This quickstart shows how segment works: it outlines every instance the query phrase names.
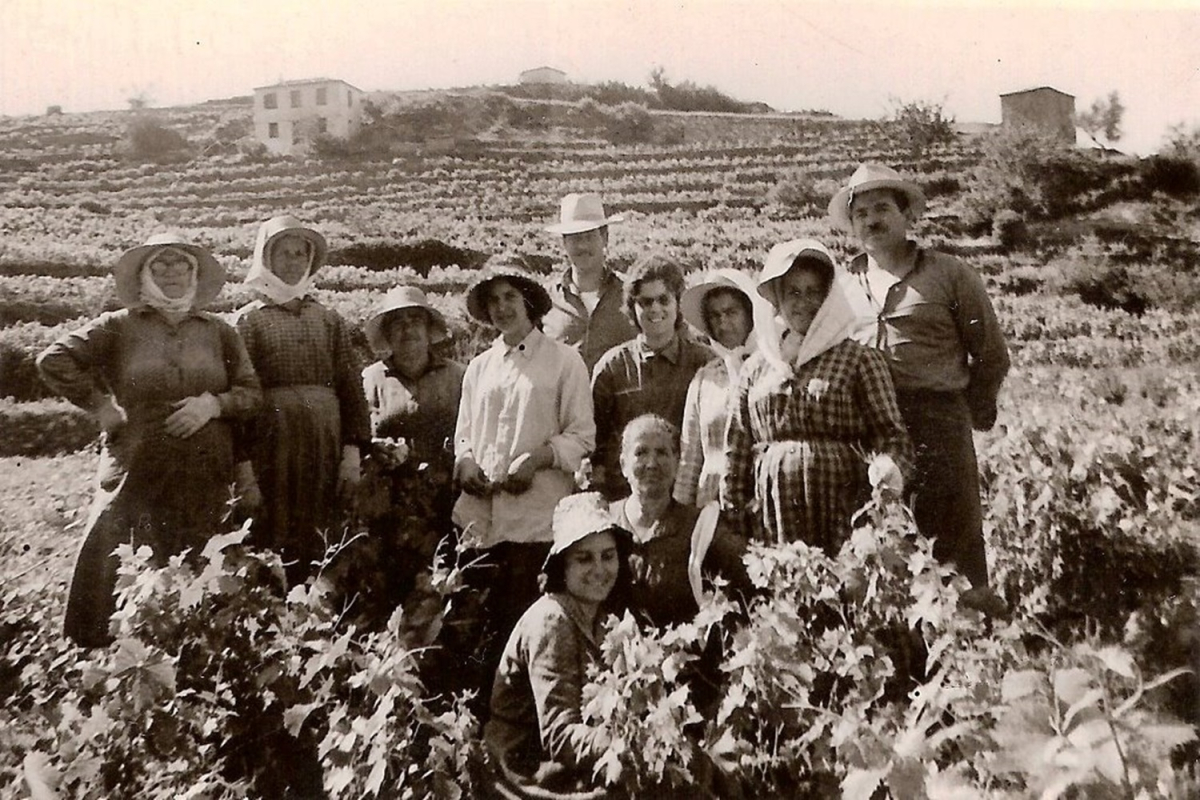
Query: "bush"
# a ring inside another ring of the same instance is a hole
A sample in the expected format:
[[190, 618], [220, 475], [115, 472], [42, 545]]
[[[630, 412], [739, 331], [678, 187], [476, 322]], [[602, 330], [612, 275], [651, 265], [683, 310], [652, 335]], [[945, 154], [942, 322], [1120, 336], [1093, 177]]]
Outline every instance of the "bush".
[[829, 198], [818, 189], [816, 180], [805, 171], [795, 170], [781, 176], [767, 192], [765, 198], [767, 204], [794, 216], [804, 216], [822, 213]]
[[1138, 171], [1140, 178], [1148, 192], [1157, 192], [1178, 198], [1190, 198], [1200, 194], [1200, 165], [1191, 157], [1180, 155], [1155, 155], [1140, 162]]
[[1017, 212], [1011, 209], [1002, 209], [993, 220], [992, 234], [1007, 253], [1023, 247], [1027, 244], [1029, 236], [1028, 227], [1023, 217]]
[[603, 120], [602, 124], [604, 138], [612, 144], [623, 145], [648, 143], [654, 140], [655, 121], [646, 106], [628, 102], [603, 112]]
[[148, 115], [138, 115], [128, 124], [122, 145], [124, 153], [134, 160], [163, 162], [184, 160], [188, 155], [190, 148], [187, 138]]
[[1140, 190], [1130, 182], [1136, 169], [1131, 162], [1111, 160], [1092, 153], [1075, 150], [1052, 135], [1030, 126], [1017, 126], [990, 137], [984, 146], [983, 160], [972, 173], [966, 194], [961, 201], [961, 217], [969, 227], [983, 233], [1001, 210], [1008, 209], [1023, 215], [1029, 220], [1054, 220], [1092, 209], [1119, 199], [1132, 199]]
[[386, 240], [360, 241], [344, 247], [332, 249], [329, 254], [329, 264], [366, 267], [375, 270], [385, 270], [400, 267], [410, 267], [421, 276], [426, 277], [432, 267], [457, 265], [463, 267], [477, 267], [485, 261], [488, 255], [479, 251], [456, 247], [434, 239], [425, 239], [412, 244], [402, 244]]
[[934, 146], [954, 143], [957, 135], [954, 125], [954, 117], [944, 114], [944, 103], [919, 100], [904, 102], [892, 97], [892, 110], [886, 120], [886, 129], [908, 150], [912, 158], [921, 158]]

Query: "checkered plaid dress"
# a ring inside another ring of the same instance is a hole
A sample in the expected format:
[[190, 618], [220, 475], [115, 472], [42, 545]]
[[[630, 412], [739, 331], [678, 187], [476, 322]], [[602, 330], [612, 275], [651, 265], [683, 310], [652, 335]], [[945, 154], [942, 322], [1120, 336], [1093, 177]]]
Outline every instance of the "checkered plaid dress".
[[727, 468], [721, 483], [722, 508], [749, 514], [754, 521], [753, 535], [775, 542], [804, 541], [835, 553], [850, 532], [850, 517], [868, 495], [867, 463], [870, 453], [887, 452], [901, 465], [909, 460], [909, 442], [898, 407], [887, 364], [880, 353], [845, 340], [784, 377], [760, 352], [750, 357], [742, 371], [734, 397], [726, 434]]

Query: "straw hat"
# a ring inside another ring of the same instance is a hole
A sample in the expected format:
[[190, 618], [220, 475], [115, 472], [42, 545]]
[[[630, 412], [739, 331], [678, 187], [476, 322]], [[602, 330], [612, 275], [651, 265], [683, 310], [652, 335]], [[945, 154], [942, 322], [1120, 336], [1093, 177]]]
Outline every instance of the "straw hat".
[[769, 285], [782, 278], [791, 268], [796, 259], [802, 255], [826, 264], [831, 275], [835, 269], [834, 259], [824, 245], [813, 239], [795, 239], [775, 245], [769, 253], [757, 281], [757, 291], [760, 296], [774, 304], [774, 294]]
[[542, 571], [557, 557], [561, 556], [569, 547], [595, 533], [610, 531], [620, 537], [631, 539], [632, 534], [620, 526], [612, 512], [610, 504], [600, 492], [588, 492], [569, 495], [560, 500], [555, 508], [552, 519], [553, 540]]
[[423, 291], [417, 287], [401, 286], [389, 290], [373, 314], [364, 324], [364, 331], [370, 345], [377, 353], [390, 350], [385, 328], [388, 316], [393, 312], [408, 308], [421, 308], [428, 314], [431, 326], [430, 343], [435, 344], [447, 340], [450, 336], [447, 324], [443, 315], [430, 305]]
[[504, 262], [491, 266], [484, 266], [467, 292], [467, 310], [471, 317], [487, 325], [492, 325], [486, 307], [485, 290], [492, 281], [503, 279], [509, 282], [523, 294], [528, 305], [530, 321], [542, 318], [549, 312], [553, 305], [550, 295], [537, 279], [523, 269], [510, 262]]
[[117, 298], [124, 307], [131, 308], [142, 305], [141, 296], [141, 269], [149, 256], [165, 247], [172, 247], [186, 252], [196, 259], [198, 267], [197, 274], [197, 288], [193, 308], [203, 308], [217, 297], [225, 281], [226, 271], [206, 249], [188, 242], [178, 233], [168, 232], [153, 235], [143, 244], [127, 250], [119, 259], [113, 269]]
[[924, 210], [926, 203], [925, 195], [918, 185], [905, 179], [895, 170], [885, 165], [877, 163], [862, 163], [853, 174], [846, 185], [835, 193], [828, 206], [828, 212], [834, 223], [846, 230], [852, 230], [850, 215], [850, 205], [856, 195], [871, 190], [885, 188], [899, 191], [907, 197], [914, 218], [919, 216]]
[[742, 273], [731, 269], [722, 269], [711, 273], [705, 281], [685, 290], [680, 299], [680, 312], [684, 319], [695, 328], [708, 336], [712, 337], [704, 313], [704, 303], [707, 296], [713, 291], [719, 289], [731, 289], [744, 295], [752, 302], [752, 284], [750, 279]]
[[309, 242], [314, 247], [314, 258], [310, 274], [315, 274], [325, 263], [328, 251], [328, 246], [324, 236], [292, 215], [280, 215], [261, 223], [258, 233], [254, 256], [254, 262], [267, 267], [265, 259], [274, 240], [285, 235], [299, 236]]
[[624, 217], [620, 215], [606, 216], [600, 196], [595, 193], [571, 193], [562, 198], [560, 213], [560, 222], [546, 227], [545, 230], [552, 233], [569, 234], [585, 232], [623, 221]]

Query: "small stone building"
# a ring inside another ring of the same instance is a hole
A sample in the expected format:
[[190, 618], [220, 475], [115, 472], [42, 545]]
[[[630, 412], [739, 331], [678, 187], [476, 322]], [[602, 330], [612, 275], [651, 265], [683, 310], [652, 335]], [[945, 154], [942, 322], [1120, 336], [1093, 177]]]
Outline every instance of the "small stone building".
[[1000, 95], [1003, 127], [1007, 128], [1020, 125], [1031, 125], [1052, 133], [1067, 143], [1074, 144], [1076, 140], [1075, 111], [1075, 96], [1044, 86]]
[[566, 73], [558, 69], [547, 66], [540, 67], [526, 70], [520, 73], [519, 78], [519, 84], [565, 84], [568, 82]]
[[357, 131], [361, 124], [366, 93], [344, 81], [336, 79], [319, 78], [315, 79], [290, 81], [254, 89], [253, 117], [255, 138], [275, 154], [288, 155], [304, 151], [316, 136], [323, 134], [345, 139]]

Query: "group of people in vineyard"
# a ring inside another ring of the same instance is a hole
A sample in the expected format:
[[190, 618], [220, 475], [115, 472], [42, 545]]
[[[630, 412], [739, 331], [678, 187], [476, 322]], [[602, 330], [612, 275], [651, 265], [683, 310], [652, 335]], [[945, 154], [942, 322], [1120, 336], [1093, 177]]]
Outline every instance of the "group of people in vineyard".
[[282, 554], [290, 582], [305, 581], [321, 565], [327, 539], [362, 478], [364, 454], [402, 438], [410, 460], [423, 464], [434, 506], [467, 547], [479, 551], [488, 592], [480, 651], [493, 673], [485, 735], [507, 792], [580, 789], [607, 743], [582, 720], [581, 691], [587, 664], [598, 657], [604, 619], [627, 608], [651, 627], [686, 621], [700, 608], [708, 575], [721, 574], [735, 591], [749, 590], [741, 555], [749, 541], [806, 543], [835, 554], [850, 533], [852, 514], [873, 491], [889, 492], [909, 503], [918, 529], [935, 541], [935, 553], [982, 589], [988, 582], [973, 431], [991, 427], [1010, 358], [981, 277], [960, 259], [919, 246], [908, 234], [926, 205], [921, 187], [882, 164], [863, 164], [830, 201], [829, 216], [859, 242], [863, 252], [842, 266], [818, 240], [800, 239], [774, 244], [757, 276], [720, 269], [689, 287], [680, 264], [664, 253], [647, 253], [621, 275], [605, 259], [611, 229], [622, 217], [607, 214], [596, 193], [563, 197], [559, 222], [545, 229], [560, 236], [569, 264], [545, 283], [511, 257], [494, 258], [476, 274], [464, 298], [468, 315], [496, 332], [495, 341], [464, 366], [437, 354], [450, 333], [445, 317], [416, 286], [389, 290], [362, 332], [380, 359], [363, 369], [351, 324], [311, 294], [329, 248], [319, 231], [288, 215], [262, 223], [246, 282], [259, 296], [228, 322], [204, 309], [220, 292], [226, 272], [208, 251], [175, 235], [159, 235], [123, 254], [113, 269], [121, 310], [108, 313], [51, 345], [37, 362], [47, 384], [94, 415], [104, 433], [97, 492], [70, 588], [65, 633], [85, 647], [108, 643], [119, 543], [148, 544], [160, 561], [202, 543], [222, 526], [232, 494], [252, 518], [251, 542]]

